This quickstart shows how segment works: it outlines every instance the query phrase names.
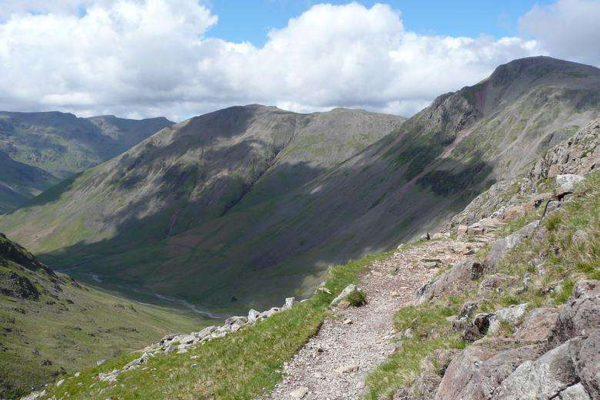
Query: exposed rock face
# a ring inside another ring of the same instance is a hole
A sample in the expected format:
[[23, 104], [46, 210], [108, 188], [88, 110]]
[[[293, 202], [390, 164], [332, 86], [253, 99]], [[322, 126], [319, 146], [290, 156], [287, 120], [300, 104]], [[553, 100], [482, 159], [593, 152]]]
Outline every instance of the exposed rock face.
[[550, 308], [539, 308], [534, 310], [527, 316], [525, 320], [516, 332], [514, 338], [520, 341], [526, 343], [532, 342], [539, 343], [547, 341], [557, 323], [559, 312], [559, 310]]
[[593, 334], [586, 338], [578, 338], [572, 339], [546, 353], [536, 360], [524, 362], [509, 376], [501, 384], [493, 398], [499, 400], [540, 399], [553, 399], [569, 388], [581, 382], [587, 395], [594, 399], [600, 397], [600, 377], [598, 373], [600, 369], [600, 331], [596, 330]]
[[581, 281], [576, 284], [573, 295], [559, 313], [557, 323], [553, 331], [551, 342], [556, 345], [578, 336], [583, 336], [589, 334], [590, 330], [600, 326], [600, 282], [596, 281]]
[[486, 400], [491, 398], [501, 382], [515, 370], [524, 361], [535, 359], [541, 352], [541, 346], [529, 346], [516, 349], [500, 350], [475, 344], [468, 348], [452, 361], [445, 374], [435, 396], [435, 400], [452, 400], [461, 399]]
[[506, 237], [499, 239], [495, 242], [490, 250], [486, 259], [486, 264], [492, 267], [504, 257], [509, 251], [515, 247], [525, 239], [531, 237], [540, 222], [534, 221], [516, 232]]
[[0, 261], [5, 260], [14, 262], [24, 267], [34, 271], [41, 270], [52, 276], [56, 276], [52, 270], [42, 263], [26, 249], [18, 244], [7, 239], [7, 238], [4, 234], [0, 233]]
[[37, 300], [40, 294], [36, 287], [32, 284], [30, 280], [12, 271], [7, 273], [0, 272], [0, 294], [6, 295], [10, 297], [25, 299]]
[[[530, 190], [534, 189], [537, 182], [542, 179], [549, 178], [558, 178], [560, 174], [572, 176], [583, 175], [597, 168], [600, 164], [600, 146], [598, 145], [600, 136], [600, 119], [596, 119], [588, 124], [573, 137], [564, 143], [553, 148], [540, 158], [530, 172], [528, 176], [527, 186]], [[568, 178], [562, 178], [566, 181]]]
[[[513, 342], [478, 341], [463, 351], [452, 360], [436, 392], [435, 400], [509, 400], [532, 399], [591, 399], [600, 398], [600, 313], [598, 307], [600, 303], [600, 281], [582, 281], [577, 283], [572, 297], [567, 304], [560, 309], [537, 309], [526, 318], [515, 335]], [[479, 314], [465, 330], [465, 340], [476, 340], [487, 334], [495, 322], [504, 320], [514, 324], [522, 317], [526, 308], [526, 303], [518, 306], [500, 310], [492, 314]], [[537, 343], [523, 346], [524, 342]]]

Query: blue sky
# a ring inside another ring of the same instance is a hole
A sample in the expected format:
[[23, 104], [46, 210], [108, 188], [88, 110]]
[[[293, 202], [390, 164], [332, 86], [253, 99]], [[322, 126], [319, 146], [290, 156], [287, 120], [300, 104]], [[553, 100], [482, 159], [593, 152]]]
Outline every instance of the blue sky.
[[[546, 0], [533, 1], [529, 0], [413, 0], [367, 1], [355, 1], [369, 7], [377, 3], [385, 3], [400, 11], [406, 29], [422, 34], [477, 37], [481, 35], [490, 35], [498, 37], [519, 35], [518, 20], [536, 4], [545, 5], [554, 2]], [[266, 42], [269, 30], [285, 28], [289, 19], [298, 16], [314, 5], [323, 2], [305, 0], [209, 0], [205, 3], [219, 18], [219, 23], [208, 31], [209, 36], [235, 42], [248, 41], [259, 47]], [[323, 3], [340, 4], [347, 4], [349, 1], [331, 0]]]
[[359, 108], [409, 117], [429, 104], [435, 97], [485, 79], [500, 65], [519, 58], [543, 55], [600, 66], [600, 0], [481, 0], [477, 1], [425, 0], [340, 1], [286, 0], [0, 0], [0, 109], [15, 111], [59, 110], [86, 116], [108, 114], [137, 118], [164, 115], [176, 121], [229, 106], [258, 103], [300, 112], [324, 111], [336, 107]]

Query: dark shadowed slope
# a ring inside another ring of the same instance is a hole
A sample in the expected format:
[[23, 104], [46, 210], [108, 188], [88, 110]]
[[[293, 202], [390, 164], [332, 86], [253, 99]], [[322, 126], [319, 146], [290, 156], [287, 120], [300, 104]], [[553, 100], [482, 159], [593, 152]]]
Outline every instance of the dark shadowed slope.
[[15, 208], [16, 205], [23, 204], [28, 200], [59, 181], [53, 175], [41, 169], [12, 160], [7, 154], [0, 150], [0, 214], [7, 212]]
[[[103, 116], [88, 118], [78, 118], [72, 114], [53, 112], [22, 113], [18, 112], [0, 112], [0, 151], [15, 162], [25, 164], [18, 167], [13, 162], [10, 169], [5, 169], [0, 179], [0, 186], [5, 187], [0, 192], [0, 201], [4, 206], [4, 211], [22, 205], [25, 201], [61, 180], [91, 167], [122, 153], [149, 136], [172, 123], [164, 118], [157, 118], [141, 120], [132, 120], [117, 118], [113, 116]], [[6, 157], [0, 157], [5, 159], [1, 162], [7, 163]]]
[[[304, 116], [268, 108], [233, 108], [199, 117], [166, 129], [117, 158], [83, 174], [64, 190], [41, 198], [38, 205], [1, 218], [0, 225], [49, 260], [79, 271], [94, 271], [112, 280], [186, 298], [216, 308], [246, 308], [251, 305], [265, 308], [293, 292], [308, 294], [320, 280], [325, 267], [372, 251], [392, 248], [399, 242], [434, 226], [461, 208], [493, 182], [519, 174], [528, 163], [546, 149], [570, 135], [600, 113], [600, 71], [593, 67], [542, 57], [517, 60], [499, 67], [486, 81], [440, 97], [393, 132], [344, 162], [344, 157], [365, 146], [364, 135], [390, 126], [389, 120], [376, 115], [342, 110]], [[358, 143], [344, 148], [341, 143]]]

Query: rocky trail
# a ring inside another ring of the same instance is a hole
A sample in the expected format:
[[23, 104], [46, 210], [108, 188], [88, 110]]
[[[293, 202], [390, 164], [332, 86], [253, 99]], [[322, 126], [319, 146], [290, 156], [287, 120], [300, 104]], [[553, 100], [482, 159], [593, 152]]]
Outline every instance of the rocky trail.
[[385, 260], [374, 262], [361, 278], [359, 286], [366, 294], [368, 303], [361, 307], [336, 308], [331, 318], [325, 321], [318, 334], [309, 341], [285, 367], [285, 377], [268, 398], [272, 400], [285, 399], [327, 400], [342, 399], [358, 399], [365, 390], [365, 379], [369, 371], [382, 362], [394, 351], [395, 345], [394, 339], [393, 314], [404, 305], [408, 305], [414, 298], [415, 292], [434, 276], [439, 269], [463, 260], [487, 242], [487, 237], [479, 237], [477, 241], [469, 242], [446, 240], [429, 242], [403, 250], [399, 250]]

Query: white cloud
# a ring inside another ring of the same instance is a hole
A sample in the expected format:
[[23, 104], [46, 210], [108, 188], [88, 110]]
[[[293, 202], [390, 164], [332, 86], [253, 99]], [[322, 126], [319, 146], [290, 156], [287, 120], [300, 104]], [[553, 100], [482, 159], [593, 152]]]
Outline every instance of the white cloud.
[[555, 4], [543, 6], [535, 5], [520, 21], [520, 27], [526, 33], [533, 35], [543, 48], [554, 56], [582, 62], [600, 66], [600, 0], [558, 0]]
[[320, 110], [338, 106], [357, 107], [406, 115], [416, 112], [436, 96], [483, 79], [499, 64], [521, 57], [538, 54], [540, 50], [535, 41], [516, 38], [480, 38], [425, 36], [405, 30], [399, 13], [388, 6], [379, 4], [369, 8], [355, 3], [339, 6], [324, 4], [314, 6], [298, 17], [290, 20], [286, 28], [271, 31], [266, 44], [260, 49], [249, 43], [233, 43], [205, 36], [218, 19], [196, 0], [121, 0], [93, 2], [82, 0], [54, 0], [55, 6], [37, 10], [40, 14], [27, 13], [35, 7], [16, 9], [0, 25], [0, 109], [25, 110], [39, 109], [72, 111], [81, 115], [108, 113], [127, 116], [165, 115], [176, 120], [226, 106], [256, 102], [302, 111]]

